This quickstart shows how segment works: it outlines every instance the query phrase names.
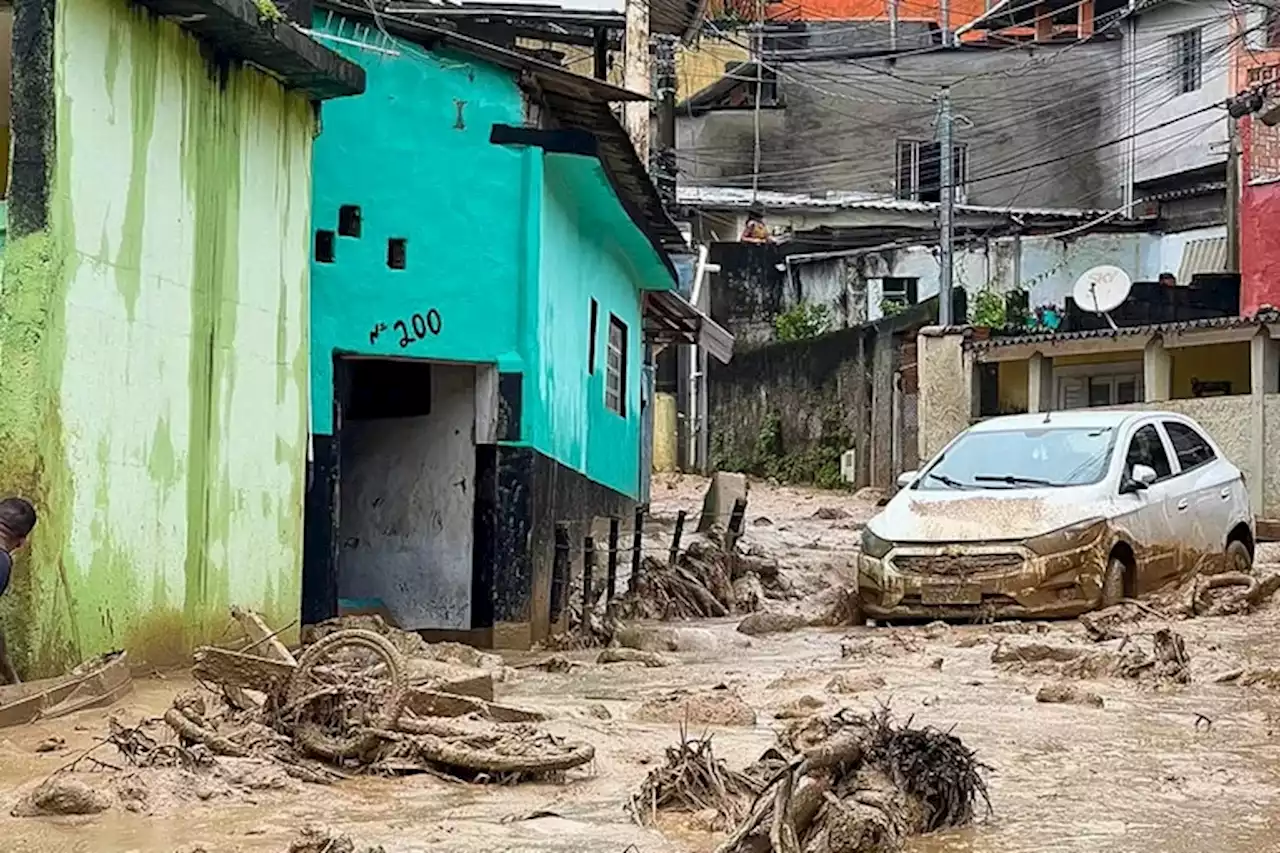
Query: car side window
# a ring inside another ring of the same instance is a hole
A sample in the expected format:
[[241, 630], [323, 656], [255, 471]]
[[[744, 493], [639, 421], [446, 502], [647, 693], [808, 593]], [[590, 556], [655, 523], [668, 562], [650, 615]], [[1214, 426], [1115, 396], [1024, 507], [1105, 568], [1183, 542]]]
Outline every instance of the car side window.
[[1159, 433], [1153, 424], [1146, 424], [1139, 428], [1133, 435], [1127, 452], [1124, 471], [1126, 478], [1131, 478], [1134, 466], [1139, 464], [1148, 466], [1155, 470], [1158, 481], [1172, 475], [1172, 468]]
[[1181, 469], [1185, 471], [1215, 459], [1216, 455], [1206, 439], [1194, 428], [1184, 423], [1166, 420], [1163, 424], [1180, 464]]

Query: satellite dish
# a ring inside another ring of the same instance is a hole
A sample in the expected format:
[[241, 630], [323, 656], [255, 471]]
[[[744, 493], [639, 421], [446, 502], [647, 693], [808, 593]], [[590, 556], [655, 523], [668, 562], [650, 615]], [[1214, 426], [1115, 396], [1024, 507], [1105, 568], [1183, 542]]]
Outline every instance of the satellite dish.
[[1132, 283], [1128, 274], [1120, 268], [1112, 265], [1101, 265], [1088, 270], [1076, 282], [1073, 289], [1073, 298], [1077, 305], [1084, 310], [1104, 315], [1112, 328], [1117, 328], [1108, 313], [1121, 305], [1129, 295]]

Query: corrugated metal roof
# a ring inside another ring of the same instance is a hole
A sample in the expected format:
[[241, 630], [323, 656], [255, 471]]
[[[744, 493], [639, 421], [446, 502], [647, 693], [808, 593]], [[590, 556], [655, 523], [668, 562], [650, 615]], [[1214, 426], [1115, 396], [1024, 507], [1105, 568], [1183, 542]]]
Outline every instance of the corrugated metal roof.
[[[764, 191], [754, 194], [751, 190], [731, 187], [697, 186], [680, 186], [677, 190], [677, 199], [680, 204], [691, 206], [727, 209], [745, 209], [758, 202], [766, 209], [846, 210], [864, 209], [869, 210], [926, 213], [937, 213], [940, 209], [940, 203], [906, 200], [866, 193], [851, 192], [826, 194], [821, 196]], [[1075, 219], [1084, 220], [1101, 217], [1110, 212], [1096, 209], [1064, 208], [998, 207], [977, 205], [957, 204], [955, 210], [962, 213], [1027, 216], [1060, 219]], [[1110, 221], [1127, 221], [1116, 217]]]
[[1057, 333], [1051, 332], [991, 337], [985, 340], [967, 340], [966, 347], [978, 351], [987, 350], [1007, 346], [1092, 339], [1104, 339], [1188, 331], [1199, 329], [1224, 329], [1253, 326], [1280, 321], [1280, 311], [1261, 311], [1253, 316], [1231, 316], [1127, 327]]
[[1227, 238], [1223, 236], [1191, 240], [1184, 245], [1177, 280], [1179, 284], [1189, 284], [1195, 275], [1227, 272]]

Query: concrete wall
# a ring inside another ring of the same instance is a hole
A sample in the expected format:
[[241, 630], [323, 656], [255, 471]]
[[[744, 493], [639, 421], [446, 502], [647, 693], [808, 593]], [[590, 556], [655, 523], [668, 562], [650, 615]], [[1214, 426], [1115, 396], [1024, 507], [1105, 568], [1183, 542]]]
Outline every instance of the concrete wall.
[[338, 587], [340, 599], [382, 604], [398, 626], [408, 630], [435, 629], [467, 630], [471, 628], [476, 455], [474, 433], [476, 426], [476, 369], [468, 365], [431, 364], [430, 373], [430, 413], [421, 417], [347, 421], [343, 434], [343, 478]]
[[[614, 219], [600, 201], [614, 198], [596, 159], [567, 155], [546, 156], [542, 190], [540, 276], [533, 327], [537, 330], [537, 343], [527, 349], [530, 374], [526, 397], [533, 405], [533, 418], [527, 418], [529, 440], [536, 449], [630, 498], [637, 498], [640, 486], [640, 371], [643, 358], [640, 281], [655, 282], [661, 273], [638, 266], [608, 226]], [[621, 415], [604, 405], [610, 316], [619, 319], [626, 330], [626, 359], [624, 367], [624, 411]], [[598, 305], [596, 327], [590, 326], [590, 305], [593, 298]], [[595, 362], [589, 362], [593, 338]]]
[[52, 674], [90, 654], [126, 647], [136, 662], [184, 662], [191, 647], [224, 629], [230, 603], [261, 610], [270, 624], [283, 626], [298, 615], [302, 501], [307, 448], [307, 257], [313, 112], [305, 95], [287, 93], [268, 75], [246, 68], [211, 69], [199, 44], [175, 24], [119, 0], [59, 0], [54, 25], [55, 130], [47, 148], [52, 155], [49, 220], [32, 232], [28, 221], [6, 248], [0, 333], [0, 483], [35, 500], [42, 518], [1, 612], [24, 675]]
[[[856, 450], [856, 484], [890, 488], [894, 480], [893, 443], [914, 442], [914, 419], [901, 425], [895, 437], [892, 410], [894, 374], [903, 370], [905, 392], [915, 395], [914, 352], [909, 343], [922, 323], [929, 322], [931, 306], [920, 306], [910, 312], [876, 323], [837, 331], [806, 340], [771, 344], [738, 353], [729, 365], [712, 364], [708, 381], [712, 465], [723, 470], [745, 471], [786, 481], [839, 485], [841, 453]], [[901, 460], [914, 458], [914, 450], [903, 448]]]
[[[1226, 164], [1227, 120], [1221, 112], [1208, 112], [1178, 121], [1157, 130], [1152, 128], [1202, 108], [1221, 103], [1230, 93], [1230, 58], [1232, 54], [1231, 3], [1221, 0], [1209, 0], [1203, 3], [1158, 3], [1137, 18], [1133, 88], [1136, 95], [1134, 131], [1143, 132], [1137, 143], [1135, 183], [1142, 183], [1181, 172]], [[1173, 39], [1176, 34], [1194, 28], [1201, 30], [1202, 60], [1202, 86], [1193, 92], [1180, 94]]]
[[1241, 235], [1241, 313], [1254, 314], [1263, 306], [1280, 307], [1280, 230], [1275, 226], [1280, 220], [1280, 127], [1268, 127], [1250, 118], [1241, 121], [1241, 134], [1243, 145], [1243, 171], [1245, 178], [1242, 188], [1240, 209]]
[[[957, 123], [956, 142], [969, 145], [968, 202], [999, 206], [1078, 206], [1108, 210], [1120, 204], [1122, 158], [1114, 150], [1089, 151], [1101, 141], [1118, 136], [1115, 123], [1124, 99], [1122, 51], [1118, 40], [1020, 49], [970, 49], [858, 60], [784, 63], [780, 91], [785, 101], [779, 129], [763, 132], [760, 189], [820, 193], [832, 188], [893, 196], [897, 139], [933, 140], [936, 106], [928, 100], [934, 86], [951, 82], [954, 110], [973, 124]], [[695, 121], [705, 126], [678, 136], [682, 166], [690, 183], [750, 187], [752, 137], [743, 133], [741, 115], [726, 110]], [[905, 77], [923, 85], [907, 86], [889, 75]], [[1044, 161], [1077, 151], [1083, 153], [1049, 164]]]
[[974, 376], [972, 356], [963, 349], [963, 335], [925, 329], [918, 338], [919, 411], [918, 441], [920, 464], [931, 459], [956, 435], [970, 425], [973, 412]]
[[[493, 123], [521, 124], [525, 102], [510, 73], [470, 57], [437, 54], [406, 43], [400, 56], [390, 56], [335, 42], [333, 48], [367, 68], [367, 90], [363, 95], [324, 105], [324, 132], [315, 145], [314, 229], [338, 230], [340, 206], [357, 205], [362, 221], [360, 238], [337, 236], [334, 263], [312, 262], [312, 428], [321, 435], [333, 432], [333, 351], [492, 363], [507, 355], [510, 369], [520, 370], [517, 333], [523, 285], [537, 270], [522, 253], [521, 211], [526, 203], [527, 160], [542, 157], [538, 150], [524, 152], [488, 143]], [[370, 38], [345, 18], [318, 13], [316, 26], [352, 40]], [[407, 268], [398, 271], [387, 266], [388, 238], [407, 238]], [[412, 315], [437, 311], [441, 331], [419, 338], [412, 332]]]

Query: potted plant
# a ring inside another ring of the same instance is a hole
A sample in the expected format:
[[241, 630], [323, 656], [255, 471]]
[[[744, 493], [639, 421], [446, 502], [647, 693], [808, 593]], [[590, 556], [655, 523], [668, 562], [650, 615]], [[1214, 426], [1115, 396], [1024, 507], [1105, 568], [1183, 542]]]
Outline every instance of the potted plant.
[[1004, 296], [988, 286], [979, 291], [973, 301], [970, 312], [970, 324], [973, 329], [973, 336], [980, 340], [985, 339], [989, 336], [991, 328], [1000, 328], [1004, 326], [1006, 321], [1006, 308]]

